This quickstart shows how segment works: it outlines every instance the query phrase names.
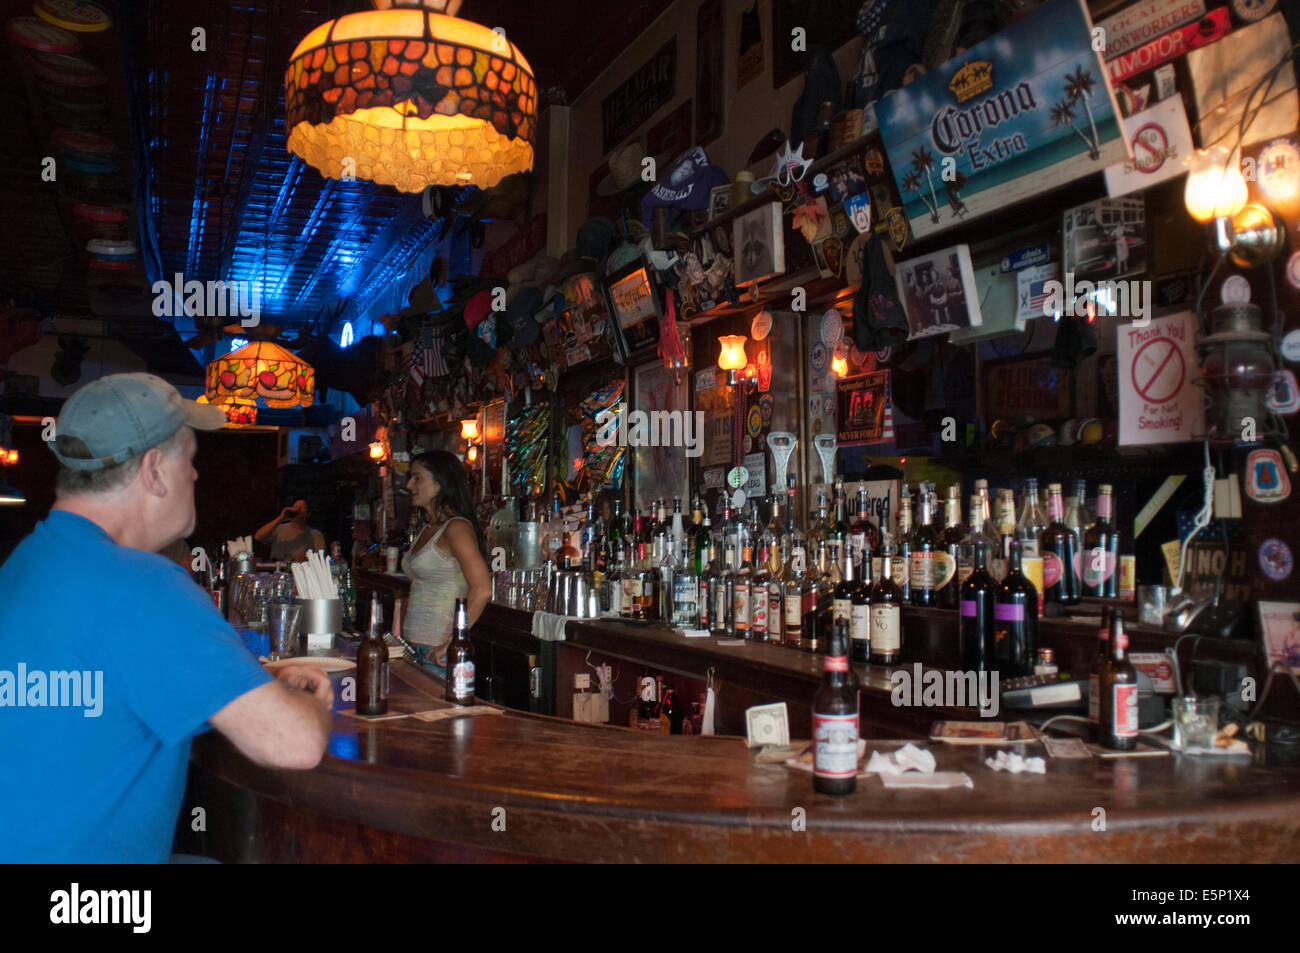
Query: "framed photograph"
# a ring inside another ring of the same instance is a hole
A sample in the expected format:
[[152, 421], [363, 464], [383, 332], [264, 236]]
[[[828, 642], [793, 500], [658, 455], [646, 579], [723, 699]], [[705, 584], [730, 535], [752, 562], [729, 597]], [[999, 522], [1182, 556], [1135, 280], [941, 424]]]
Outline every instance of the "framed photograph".
[[1102, 199], [1066, 210], [1062, 219], [1062, 241], [1063, 273], [1073, 273], [1076, 281], [1104, 279], [1112, 280], [1144, 274], [1147, 270], [1148, 243], [1146, 237], [1145, 199], [1140, 195], [1115, 199]]
[[709, 219], [716, 218], [730, 210], [732, 201], [732, 185], [728, 183], [714, 187], [710, 192], [709, 207]]
[[602, 280], [602, 287], [607, 301], [611, 327], [621, 358], [626, 362], [657, 344], [661, 312], [660, 291], [654, 272], [643, 260], [639, 259]]
[[977, 289], [968, 245], [962, 244], [900, 263], [896, 267], [896, 283], [899, 300], [903, 303], [911, 330], [909, 340], [947, 332], [955, 329], [981, 326], [982, 322]]
[[785, 273], [785, 254], [782, 207], [779, 202], [772, 202], [738, 217], [734, 222], [735, 282], [737, 286], [755, 283]]
[[[646, 415], [645, 420], [652, 422], [647, 433], [651, 445], [631, 446], [634, 474], [634, 504], [647, 508], [654, 499], [688, 499], [689, 456], [686, 436], [699, 444], [705, 436], [694, 431], [695, 416], [690, 413], [689, 374], [679, 374], [665, 367], [661, 360], [653, 360], [632, 368], [633, 391], [628, 423], [630, 433], [639, 420], [632, 415], [638, 411]], [[655, 412], [669, 412], [673, 416], [667, 417]], [[688, 425], [692, 432], [685, 433]]]
[[1260, 601], [1258, 605], [1260, 635], [1270, 669], [1277, 663], [1281, 662], [1300, 674], [1300, 603]]

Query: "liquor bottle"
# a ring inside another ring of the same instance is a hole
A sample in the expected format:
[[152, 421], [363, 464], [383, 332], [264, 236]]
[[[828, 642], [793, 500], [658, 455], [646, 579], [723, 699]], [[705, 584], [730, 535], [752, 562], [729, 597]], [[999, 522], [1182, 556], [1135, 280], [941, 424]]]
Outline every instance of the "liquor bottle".
[[857, 492], [856, 518], [849, 526], [849, 543], [855, 562], [859, 563], [859, 579], [863, 576], [860, 564], [866, 552], [874, 553], [879, 551], [881, 546], [881, 536], [880, 531], [870, 518], [870, 506], [865, 484], [859, 484]]
[[561, 568], [577, 569], [582, 565], [583, 553], [581, 545], [580, 524], [575, 526], [569, 521], [561, 521], [559, 533], [559, 546], [556, 555], [557, 564]]
[[630, 617], [630, 611], [624, 606], [624, 588], [623, 575], [625, 568], [625, 549], [621, 546], [612, 553], [609, 569], [606, 573], [601, 588], [601, 601], [602, 611], [618, 617]]
[[780, 548], [782, 532], [781, 509], [781, 499], [775, 492], [771, 497], [770, 506], [770, 517], [761, 535], [760, 550], [767, 553], [767, 567], [770, 573], [779, 573], [781, 568], [780, 559]]
[[613, 513], [607, 532], [612, 550], [617, 550], [619, 543], [625, 543], [627, 539], [627, 532], [626, 519], [622, 512], [622, 498], [615, 498], [613, 504]]
[[1018, 540], [1011, 543], [1010, 571], [994, 593], [994, 659], [1000, 672], [1006, 673], [1003, 677], [1015, 677], [1031, 675], [1037, 648], [1038, 591], [1022, 572], [1022, 551]]
[[475, 704], [475, 670], [473, 646], [468, 637], [467, 605], [465, 599], [457, 599], [455, 603], [455, 619], [452, 639], [448, 644], [446, 656], [446, 700], [458, 705], [467, 706]]
[[991, 526], [987, 531], [999, 544], [995, 552], [990, 555], [990, 574], [1000, 582], [1005, 579], [1010, 567], [1009, 563], [1010, 543], [1015, 537], [1016, 519], [1014, 493], [1009, 489], [999, 489], [997, 496], [997, 509]]
[[842, 565], [843, 555], [842, 549], [847, 545], [850, 533], [850, 526], [846, 509], [846, 500], [843, 479], [837, 476], [834, 486], [834, 516], [829, 539], [831, 543], [829, 554], [832, 564], [838, 567]]
[[648, 620], [656, 620], [660, 617], [659, 610], [663, 603], [662, 582], [662, 570], [651, 558], [649, 545], [642, 543], [639, 548], [639, 568], [640, 590], [639, 600], [640, 610], [636, 617]]
[[801, 547], [797, 552], [790, 554], [787, 558], [781, 581], [783, 614], [782, 639], [783, 644], [798, 649], [802, 648], [803, 614], [803, 598], [806, 569], [806, 560]]
[[561, 557], [561, 551], [564, 547], [565, 533], [564, 523], [560, 510], [560, 503], [558, 495], [552, 495], [550, 516], [542, 528], [543, 540], [543, 551], [547, 560], [554, 564], [559, 564]]
[[970, 497], [971, 509], [971, 521], [969, 530], [962, 544], [963, 559], [969, 561], [972, 571], [975, 567], [974, 544], [978, 541], [984, 541], [986, 556], [983, 568], [991, 574], [991, 559], [1001, 550], [998, 537], [988, 535], [986, 528], [990, 522], [988, 517], [987, 498], [977, 493]]
[[1082, 543], [1082, 590], [1084, 595], [1115, 598], [1118, 593], [1118, 549], [1119, 535], [1112, 521], [1113, 508], [1112, 487], [1103, 483], [1098, 489], [1096, 520], [1086, 529]]
[[767, 587], [768, 591], [767, 612], [767, 641], [774, 645], [784, 644], [785, 610], [783, 576], [788, 563], [788, 557], [784, 544], [778, 543], [777, 567], [770, 572]]
[[387, 712], [389, 688], [389, 660], [388, 649], [383, 636], [383, 619], [379, 596], [376, 591], [372, 596], [370, 621], [366, 638], [357, 649], [357, 682], [355, 711], [359, 715], [381, 715]]
[[808, 564], [808, 545], [798, 523], [797, 516], [795, 478], [792, 474], [787, 476], [788, 482], [785, 521], [785, 529], [782, 539], [789, 560], [798, 560], [802, 568], [806, 571]]
[[[734, 535], [727, 534], [724, 529], [722, 556], [722, 572], [713, 601], [713, 607], [716, 614], [715, 626], [721, 623], [723, 633], [730, 637], [734, 637], [735, 633], [734, 613], [735, 609], [735, 588], [736, 570], [739, 556]], [[730, 507], [724, 507], [724, 528], [731, 520]]]
[[671, 530], [671, 524], [664, 520], [656, 537], [652, 564], [657, 568], [659, 579], [659, 594], [660, 600], [656, 617], [671, 622], [673, 614], [674, 583], [677, 571], [682, 565], [677, 556], [678, 551]]
[[769, 547], [772, 543], [770, 529], [764, 529], [758, 544], [751, 580], [750, 634], [754, 641], [769, 642], [770, 611], [769, 586], [772, 575], [770, 566], [773, 561]]
[[808, 533], [808, 549], [810, 553], [815, 553], [818, 542], [828, 539], [832, 524], [828, 512], [828, 504], [824, 490], [818, 492], [818, 501], [815, 515], [812, 520]]
[[1117, 611], [1112, 621], [1110, 644], [1110, 657], [1107, 666], [1100, 672], [1100, 746], [1112, 750], [1131, 751], [1137, 748], [1139, 727], [1139, 693], [1136, 670], [1127, 656], [1128, 639], [1125, 630], [1122, 614]]
[[882, 665], [897, 665], [901, 657], [902, 634], [901, 623], [901, 607], [904, 601], [902, 590], [895, 581], [892, 562], [896, 557], [887, 549], [882, 558], [882, 574], [870, 592], [870, 621], [869, 626], [870, 662]]
[[707, 566], [710, 559], [709, 549], [712, 538], [712, 525], [706, 506], [702, 515], [702, 521], [696, 531], [693, 543], [693, 555], [696, 571], [702, 573]]
[[[835, 591], [835, 615], [836, 619], [847, 617], [852, 659], [858, 662], [868, 662], [870, 655], [870, 550], [866, 550], [865, 562], [867, 577], [858, 579], [853, 573], [853, 554], [846, 551], [844, 561], [844, 578]], [[847, 607], [842, 606], [847, 601]]]
[[1100, 690], [1101, 674], [1109, 663], [1110, 653], [1110, 630], [1115, 610], [1113, 606], [1107, 605], [1103, 607], [1102, 620], [1099, 635], [1098, 651], [1091, 663], [1089, 676], [1088, 717], [1095, 738], [1099, 744], [1101, 740], [1100, 719]]
[[905, 483], [900, 498], [900, 506], [896, 524], [894, 558], [892, 565], [893, 580], [900, 590], [905, 601], [910, 601], [910, 561], [911, 539], [913, 528], [911, 496]]
[[1074, 532], [1065, 525], [1061, 487], [1060, 483], [1051, 483], [1048, 488], [1050, 524], [1041, 532], [1039, 552], [1043, 557], [1044, 598], [1066, 606], [1077, 605], [1080, 600], [1080, 581], [1077, 575], [1077, 557], [1079, 542]]
[[936, 604], [945, 608], [958, 608], [960, 584], [970, 575], [973, 567], [969, 559], [962, 560], [961, 545], [966, 536], [966, 530], [961, 519], [960, 486], [953, 485], [948, 488], [945, 504], [944, 527], [938, 535], [936, 553], [943, 556], [944, 565], [941, 571], [936, 567]]
[[673, 548], [674, 556], [678, 563], [685, 564], [688, 560], [688, 540], [682, 517], [680, 505], [680, 498], [674, 498], [674, 504], [671, 527], [671, 535], [673, 542]]
[[740, 559], [735, 573], [733, 623], [736, 638], [751, 638], [751, 619], [753, 563], [753, 549], [749, 539], [747, 528], [740, 554]]
[[634, 543], [625, 547], [626, 561], [623, 565], [621, 574], [622, 592], [621, 607], [623, 618], [641, 618], [641, 579], [639, 569], [639, 559], [640, 543]]
[[839, 622], [833, 629], [825, 660], [823, 681], [813, 700], [814, 788], [817, 792], [833, 795], [851, 794], [855, 791], [858, 764], [859, 716], [858, 690], [847, 657], [847, 626]]
[[594, 498], [588, 497], [585, 517], [578, 525], [578, 543], [580, 550], [579, 563], [582, 569], [588, 571], [593, 571], [597, 568], [598, 558], [598, 526], [596, 520]]
[[1014, 538], [1021, 542], [1021, 557], [1031, 557], [1040, 555], [1039, 548], [1041, 536], [1046, 524], [1039, 507], [1037, 478], [1026, 478], [1026, 486], [1022, 497], [1023, 501], [1021, 514], [1015, 529]]
[[[836, 623], [842, 621], [849, 626], [851, 644], [854, 639], [851, 626], [852, 616], [852, 598], [858, 582], [853, 571], [853, 561], [851, 553], [846, 551], [844, 555], [844, 566], [841, 573], [841, 577], [832, 589], [832, 627]], [[851, 653], [856, 661], [856, 653], [850, 645]]]
[[931, 498], [923, 486], [920, 496], [920, 516], [910, 542], [909, 587], [912, 606], [931, 606], [935, 605], [936, 579], [936, 562], [934, 555], [937, 543], [937, 536], [932, 525]]
[[1082, 546], [1087, 528], [1090, 522], [1086, 500], [1086, 481], [1082, 479], [1075, 479], [1073, 483], [1072, 493], [1064, 498], [1065, 512], [1063, 521], [1065, 525], [1075, 532], [1079, 545]]
[[543, 565], [543, 552], [541, 548], [541, 523], [537, 500], [529, 499], [524, 518], [517, 523], [518, 535], [516, 550], [518, 565], [522, 568], [536, 568]]
[[838, 571], [829, 560], [830, 543], [825, 539], [818, 543], [816, 577], [810, 580], [812, 595], [812, 618], [810, 623], [809, 613], [805, 611], [803, 638], [804, 646], [807, 651], [817, 653], [825, 650], [833, 618], [833, 602], [834, 588], [837, 583]]
[[996, 665], [993, 658], [995, 623], [995, 594], [998, 584], [987, 571], [988, 544], [982, 536], [974, 540], [974, 571], [960, 586], [960, 643], [964, 669], [971, 671], [995, 670]]
[[720, 620], [725, 618], [725, 613], [719, 615], [715, 608], [719, 594], [722, 590], [722, 568], [716, 541], [711, 540], [708, 545], [706, 567], [701, 579], [700, 597], [701, 627], [720, 635], [723, 631]]
[[671, 584], [671, 623], [674, 628], [695, 629], [700, 627], [700, 615], [699, 598], [701, 586], [701, 578], [690, 565], [679, 565], [674, 568]]
[[356, 616], [355, 597], [355, 590], [350, 567], [347, 560], [343, 558], [341, 543], [336, 541], [331, 544], [331, 558], [330, 569], [336, 585], [343, 621], [349, 626], [355, 625]]

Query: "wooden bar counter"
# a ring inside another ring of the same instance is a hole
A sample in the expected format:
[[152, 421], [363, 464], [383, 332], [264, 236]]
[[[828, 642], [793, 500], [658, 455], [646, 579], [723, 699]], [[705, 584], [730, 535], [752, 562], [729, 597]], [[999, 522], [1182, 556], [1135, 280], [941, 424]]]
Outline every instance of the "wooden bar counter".
[[[368, 722], [337, 713], [330, 753], [314, 771], [296, 772], [255, 768], [214, 731], [195, 740], [183, 828], [194, 805], [206, 809], [206, 830], [195, 847], [225, 862], [598, 861], [635, 862], [1197, 862], [1294, 861], [1300, 858], [1300, 772], [1237, 761], [1178, 757], [1048, 762], [1047, 775], [996, 773], [982, 764], [993, 748], [932, 745], [940, 770], [965, 770], [975, 788], [938, 791], [884, 789], [878, 777], [860, 779], [857, 793], [840, 799], [813, 793], [810, 775], [779, 765], [760, 765], [738, 737], [667, 736], [504, 710], [497, 713], [427, 722], [411, 718]], [[441, 684], [409, 663], [394, 663], [390, 712], [446, 709]], [[869, 750], [895, 747], [883, 741], [867, 732]]]

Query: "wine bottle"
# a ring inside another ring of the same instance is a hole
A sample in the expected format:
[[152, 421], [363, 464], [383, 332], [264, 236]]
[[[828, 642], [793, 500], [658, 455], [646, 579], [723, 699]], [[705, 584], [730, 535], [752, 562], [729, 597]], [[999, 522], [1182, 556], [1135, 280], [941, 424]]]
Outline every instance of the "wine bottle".
[[920, 516], [911, 540], [909, 572], [909, 587], [912, 606], [931, 606], [935, 605], [936, 579], [936, 562], [934, 558], [937, 541], [937, 536], [932, 525], [932, 505], [928, 491], [923, 487], [920, 493]]
[[1037, 648], [1038, 591], [1022, 572], [1022, 552], [1019, 540], [1011, 542], [1010, 571], [996, 591], [994, 597], [994, 659], [1000, 672], [1005, 673], [1004, 678], [1031, 675]]
[[995, 670], [993, 655], [995, 626], [994, 603], [998, 584], [986, 570], [988, 545], [982, 537], [974, 541], [974, 569], [968, 578], [961, 584], [959, 612], [960, 624], [960, 642], [963, 664], [967, 671]]
[[1038, 486], [1036, 478], [1031, 477], [1026, 479], [1021, 515], [1016, 524], [1014, 538], [1022, 543], [1022, 556], [1038, 556], [1040, 539], [1045, 525], [1038, 503]]
[[1074, 532], [1064, 522], [1062, 491], [1060, 483], [1051, 483], [1048, 488], [1049, 494], [1049, 523], [1041, 532], [1039, 553], [1043, 558], [1044, 598], [1066, 606], [1077, 605], [1080, 600], [1076, 558], [1078, 551], [1079, 541]]
[[[939, 532], [936, 547], [936, 605], [945, 608], [958, 608], [960, 585], [972, 570], [968, 560], [964, 566], [961, 556], [961, 544], [967, 533], [961, 519], [960, 485], [953, 485], [948, 488], [945, 504], [944, 528]], [[939, 567], [939, 558], [942, 558], [943, 566]]]
[[870, 653], [869, 659], [872, 663], [882, 665], [896, 665], [900, 661], [902, 641], [901, 607], [904, 600], [901, 589], [894, 580], [891, 552], [887, 549], [882, 558], [882, 572], [879, 580], [870, 591], [870, 614], [869, 631]]

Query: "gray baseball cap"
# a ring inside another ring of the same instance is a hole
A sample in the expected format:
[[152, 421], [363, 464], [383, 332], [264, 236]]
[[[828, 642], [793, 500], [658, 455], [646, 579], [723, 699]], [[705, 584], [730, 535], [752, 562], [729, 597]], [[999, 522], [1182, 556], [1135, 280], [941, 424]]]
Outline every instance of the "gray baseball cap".
[[[144, 373], [126, 373], [106, 376], [84, 386], [66, 401], [56, 423], [56, 440], [49, 443], [50, 449], [64, 466], [78, 470], [93, 470], [119, 464], [163, 442], [185, 424], [199, 430], [218, 430], [226, 423], [225, 414], [220, 408], [183, 399], [175, 387], [155, 375]], [[77, 437], [88, 447], [92, 455], [89, 459], [67, 456], [56, 447], [57, 437]]]

